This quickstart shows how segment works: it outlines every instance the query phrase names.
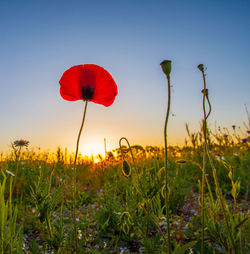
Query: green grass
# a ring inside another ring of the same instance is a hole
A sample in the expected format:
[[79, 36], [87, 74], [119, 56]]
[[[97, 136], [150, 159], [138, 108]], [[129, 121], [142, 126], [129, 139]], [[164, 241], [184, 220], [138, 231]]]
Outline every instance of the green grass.
[[[78, 190], [77, 209], [78, 237], [80, 253], [168, 253], [168, 244], [165, 211], [165, 191], [164, 148], [132, 146], [135, 164], [127, 148], [123, 147], [123, 156], [131, 170], [131, 174], [124, 174], [121, 151], [117, 148], [118, 157], [110, 156], [96, 164], [92, 161], [79, 158], [77, 168], [77, 182]], [[74, 231], [72, 211], [72, 191], [73, 165], [69, 158], [65, 158], [61, 148], [54, 154], [36, 152], [27, 149], [21, 152], [18, 173], [14, 190], [12, 183], [14, 177], [5, 172], [9, 170], [15, 174], [17, 161], [11, 153], [0, 162], [0, 168], [2, 173], [0, 177], [1, 189], [0, 198], [1, 232], [0, 249], [1, 253], [19, 253], [22, 248], [29, 253], [72, 253], [74, 248]], [[200, 253], [201, 245], [201, 189], [202, 167], [202, 143], [189, 133], [191, 147], [188, 142], [183, 148], [173, 147], [168, 147], [170, 225], [171, 249], [172, 253]], [[245, 143], [236, 141], [234, 137], [229, 136], [234, 142], [223, 142], [223, 135], [210, 133], [210, 151], [214, 160], [223, 199], [226, 206], [226, 214], [236, 247], [236, 253], [248, 253], [250, 249], [248, 242], [249, 222], [248, 218], [249, 202], [248, 198], [250, 163], [249, 141]], [[204, 249], [206, 253], [235, 253], [226, 228], [222, 212], [217, 195], [212, 170], [207, 161], [205, 192], [205, 244]]]

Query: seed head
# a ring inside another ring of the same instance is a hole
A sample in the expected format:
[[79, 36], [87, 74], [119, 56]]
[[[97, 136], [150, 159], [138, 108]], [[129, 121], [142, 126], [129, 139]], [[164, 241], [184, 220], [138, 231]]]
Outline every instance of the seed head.
[[22, 139], [14, 141], [14, 146], [17, 147], [25, 147], [23, 146], [27, 147], [29, 145], [29, 141], [28, 141]]
[[170, 75], [171, 71], [171, 60], [165, 60], [163, 61], [162, 61], [160, 65], [161, 65], [163, 71], [168, 77]]
[[202, 64], [200, 64], [196, 67], [203, 73], [204, 71], [204, 65]]

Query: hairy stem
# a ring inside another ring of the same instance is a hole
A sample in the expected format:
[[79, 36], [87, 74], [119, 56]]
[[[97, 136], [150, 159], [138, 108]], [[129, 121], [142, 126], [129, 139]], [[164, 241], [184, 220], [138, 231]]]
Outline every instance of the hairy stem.
[[167, 152], [167, 127], [170, 111], [171, 94], [170, 75], [167, 75], [168, 87], [168, 101], [166, 117], [165, 121], [164, 132], [164, 137], [165, 155], [165, 196], [166, 215], [167, 222], [167, 226], [168, 244], [168, 250], [170, 254], [171, 252], [171, 246], [170, 233], [170, 229], [169, 202], [169, 193], [168, 189], [169, 185], [168, 172], [168, 166], [167, 161], [168, 157]]
[[[22, 149], [21, 145], [18, 150], [18, 152], [16, 152], [16, 167], [15, 176], [12, 189], [13, 189], [13, 193], [14, 191], [14, 190], [16, 183], [18, 175], [19, 164], [21, 152], [21, 147]], [[18, 192], [16, 196], [17, 196], [18, 199]]]
[[[213, 175], [215, 183], [216, 189], [217, 194], [219, 198], [220, 204], [224, 218], [231, 243], [234, 250], [234, 253], [237, 254], [237, 249], [230, 228], [226, 213], [226, 209], [222, 196], [217, 175], [216, 169], [213, 162], [208, 145], [207, 138], [207, 122], [206, 124], [207, 119], [211, 112], [211, 105], [206, 88], [206, 83], [205, 74], [203, 70], [202, 73], [204, 84], [203, 106], [204, 118], [203, 128], [204, 140], [204, 150], [207, 154], [212, 168], [213, 170]], [[206, 116], [205, 103], [206, 99], [209, 105], [209, 112]], [[203, 231], [203, 238], [204, 236], [204, 210], [203, 212], [202, 217], [203, 223], [202, 222]], [[202, 240], [202, 254], [204, 253], [204, 237]], [[202, 209], [204, 209], [204, 204], [202, 204]], [[202, 173], [205, 174], [205, 172]], [[203, 199], [204, 201], [204, 196]]]
[[[206, 120], [207, 120], [206, 108], [205, 106], [207, 90], [206, 89], [206, 82], [204, 72], [202, 72], [203, 76], [204, 85], [203, 94], [203, 113], [204, 117], [203, 122], [203, 127], [204, 145], [203, 159], [202, 178], [202, 222], [201, 220], [202, 226], [202, 240], [201, 249], [201, 253], [204, 254], [204, 232], [205, 224], [204, 219], [205, 215], [204, 202], [204, 190], [205, 180], [205, 176], [206, 168], [205, 170], [206, 156], [206, 152], [207, 130], [207, 124]], [[211, 111], [211, 105], [210, 108], [209, 115]]]
[[75, 246], [75, 253], [78, 253], [78, 240], [77, 229], [76, 212], [77, 188], [76, 178], [77, 172], [76, 164], [77, 160], [79, 145], [80, 138], [83, 127], [85, 120], [86, 113], [88, 101], [85, 101], [85, 105], [84, 110], [83, 117], [77, 140], [75, 156], [73, 170], [73, 214], [74, 228]]

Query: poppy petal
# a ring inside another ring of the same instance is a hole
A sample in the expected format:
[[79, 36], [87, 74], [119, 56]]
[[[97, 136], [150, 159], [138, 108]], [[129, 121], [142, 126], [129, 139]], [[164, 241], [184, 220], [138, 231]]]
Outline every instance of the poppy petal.
[[80, 89], [79, 83], [80, 81], [80, 73], [81, 67], [79, 64], [78, 66], [74, 66], [69, 69], [65, 71], [61, 78], [59, 82], [61, 86], [60, 92], [62, 96], [65, 100], [78, 100], [82, 99], [82, 95]]
[[110, 74], [103, 68], [97, 65], [93, 64], [87, 64], [81, 65], [74, 66], [69, 69], [65, 71], [62, 77], [59, 82], [61, 86], [60, 91], [61, 96], [66, 100], [72, 101], [79, 100], [84, 100], [85, 98], [82, 91], [87, 89], [82, 89], [88, 87], [93, 88], [93, 97], [89, 100], [95, 103], [104, 105], [106, 107], [111, 105], [114, 101], [117, 94], [117, 86], [114, 80]]
[[96, 71], [96, 85], [94, 94], [93, 99], [92, 101], [99, 104], [103, 104], [105, 106], [109, 106], [113, 103], [118, 92], [117, 91], [117, 86], [114, 80], [110, 74], [104, 69], [100, 67], [99, 66], [98, 73]]
[[63, 99], [70, 101], [75, 101], [80, 99], [73, 97], [75, 96], [68, 95], [68, 94], [63, 92], [62, 87], [60, 89], [60, 93]]

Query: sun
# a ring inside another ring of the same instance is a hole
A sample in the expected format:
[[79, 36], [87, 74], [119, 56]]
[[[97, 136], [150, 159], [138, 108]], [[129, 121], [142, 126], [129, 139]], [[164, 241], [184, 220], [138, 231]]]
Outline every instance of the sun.
[[94, 163], [98, 163], [99, 162], [99, 158], [94, 158]]
[[80, 154], [81, 152], [82, 156], [86, 156], [90, 157], [92, 156], [96, 157], [99, 154], [103, 156], [103, 157], [105, 156], [105, 152], [104, 145], [103, 143], [90, 143], [88, 144], [83, 144], [80, 149]]

